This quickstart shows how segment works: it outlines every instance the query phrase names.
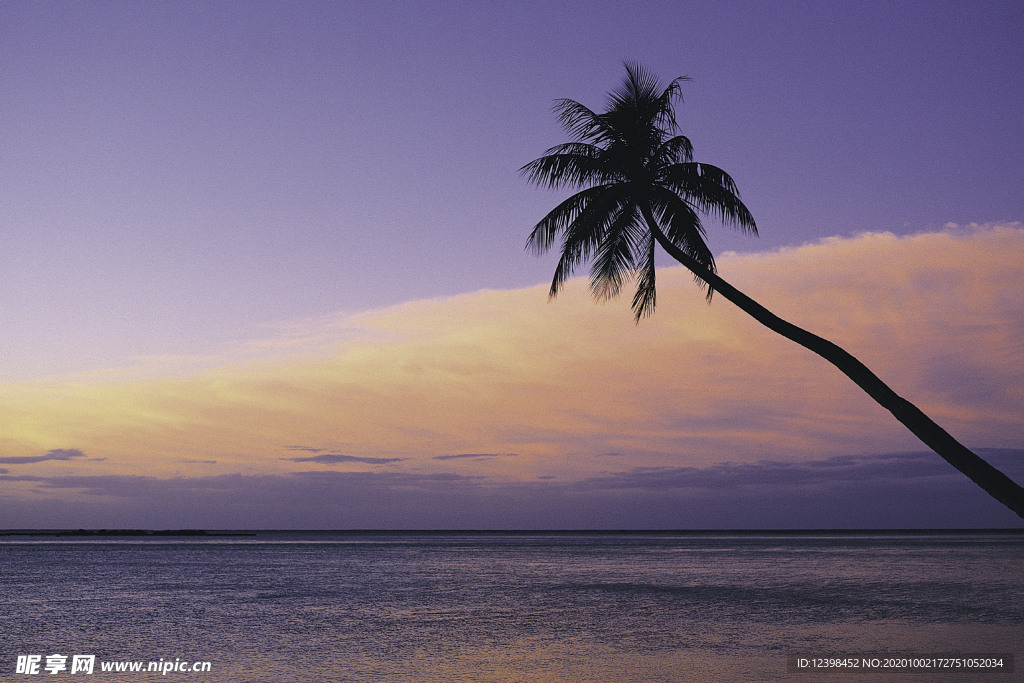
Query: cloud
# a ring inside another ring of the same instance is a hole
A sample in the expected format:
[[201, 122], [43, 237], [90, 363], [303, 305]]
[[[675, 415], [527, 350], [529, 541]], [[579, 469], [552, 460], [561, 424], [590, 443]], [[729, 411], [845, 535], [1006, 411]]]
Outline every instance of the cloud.
[[[767, 460], [751, 463], [725, 463], [703, 468], [635, 468], [631, 470], [587, 479], [576, 485], [585, 489], [675, 489], [719, 491], [748, 487], [774, 488], [888, 482], [908, 482], [946, 478], [953, 480], [962, 476], [935, 454], [930, 452], [912, 452], [895, 454], [838, 456], [822, 460], [799, 462], [787, 462]], [[1024, 451], [988, 451], [990, 461], [996, 461], [1024, 480]]]
[[[269, 358], [227, 357], [206, 372], [126, 381], [47, 381], [0, 385], [0, 406], [5, 417], [0, 465], [60, 458], [36, 455], [72, 439], [81, 451], [105, 460], [93, 474], [175, 480], [185, 453], [212, 476], [249, 476], [293, 484], [294, 462], [328, 465], [340, 486], [372, 465], [388, 465], [386, 474], [410, 478], [410, 490], [429, 491], [454, 461], [464, 479], [440, 479], [467, 501], [486, 496], [484, 482], [501, 482], [511, 515], [514, 499], [561, 516], [552, 496], [598, 496], [606, 505], [664, 505], [666, 516], [680, 490], [700, 495], [727, 485], [742, 494], [735, 504], [753, 505], [789, 490], [793, 506], [804, 493], [793, 483], [823, 471], [854, 490], [854, 478], [868, 476], [867, 453], [914, 452], [921, 444], [844, 376], [816, 356], [762, 328], [719, 296], [708, 306], [684, 269], [659, 270], [659, 305], [654, 316], [634, 325], [627, 297], [595, 305], [584, 280], [571, 282], [557, 300], [548, 301], [546, 285], [511, 291], [482, 291], [323, 320], [298, 322], [270, 346], [282, 352]], [[1024, 442], [1024, 297], [1024, 226], [969, 226], [904, 237], [871, 232], [768, 253], [723, 255], [719, 260], [721, 275], [780, 315], [843, 346], [972, 448], [1018, 449]], [[593, 507], [579, 498], [576, 510], [613, 523], [618, 513]], [[871, 467], [910, 468], [916, 463], [871, 458]], [[741, 520], [740, 513], [708, 503], [728, 519]], [[22, 495], [31, 482], [8, 480]], [[431, 500], [417, 498], [421, 510], [433, 509]], [[321, 515], [302, 505], [311, 520]]]
[[473, 459], [507, 457], [515, 457], [516, 454], [512, 453], [463, 453], [461, 454], [454, 454], [433, 456], [432, 460]]
[[41, 456], [28, 456], [0, 457], [0, 463], [5, 464], [27, 464], [48, 461], [67, 461], [72, 459], [85, 457], [85, 453], [78, 449], [54, 449]]
[[[40, 506], [40, 496], [4, 500], [0, 527], [60, 526], [61, 515], [74, 514], [78, 524], [95, 527], [206, 528], [565, 528], [574, 529], [649, 528], [880, 528], [1014, 526], [1018, 519], [929, 452], [834, 457], [798, 463], [772, 461], [687, 468], [635, 468], [575, 482], [545, 480], [510, 481], [440, 472], [343, 472], [323, 470], [270, 475], [231, 474], [197, 477], [105, 476], [3, 476], [0, 480], [36, 486], [39, 491], [60, 494], [48, 510]], [[1024, 450], [985, 451], [990, 461], [1024, 480]]]
[[349, 462], [371, 464], [385, 464], [397, 462], [401, 462], [403, 458], [386, 458], [344, 455], [335, 453], [322, 453], [322, 454], [308, 457], [286, 458], [281, 459], [296, 462], [314, 462], [322, 464], [326, 464], [349, 463]]

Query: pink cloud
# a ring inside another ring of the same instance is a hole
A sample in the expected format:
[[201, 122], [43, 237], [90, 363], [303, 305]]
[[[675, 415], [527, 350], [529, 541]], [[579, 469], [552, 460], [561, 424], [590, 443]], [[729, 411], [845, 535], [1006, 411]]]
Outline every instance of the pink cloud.
[[[603, 305], [592, 302], [582, 281], [549, 303], [544, 286], [512, 291], [481, 291], [450, 298], [420, 301], [295, 328], [295, 341], [273, 340], [281, 352], [259, 359], [224, 357], [216, 368], [188, 376], [114, 381], [26, 383], [0, 386], [0, 401], [11, 418], [0, 443], [4, 458], [29, 458], [71, 443], [102, 460], [64, 463], [82, 475], [189, 476], [203, 460], [203, 476], [234, 473], [278, 475], [324, 467], [315, 457], [288, 457], [293, 443], [315, 444], [317, 452], [343, 454], [329, 464], [337, 471], [366, 472], [386, 461], [393, 472], [424, 476], [448, 473], [494, 481], [578, 481], [638, 468], [712, 467], [720, 463], [797, 462], [837, 456], [921, 449], [914, 438], [843, 376], [817, 357], [759, 327], [719, 297], [709, 307], [685, 270], [666, 267], [659, 275], [659, 308], [653, 317], [634, 326], [626, 297]], [[871, 232], [764, 254], [724, 255], [719, 262], [722, 275], [778, 313], [846, 347], [965, 442], [976, 447], [1019, 448], [1024, 440], [1024, 344], [1024, 228], [1015, 224], [955, 229], [904, 237]], [[516, 457], [443, 457], [452, 454], [516, 453]]]

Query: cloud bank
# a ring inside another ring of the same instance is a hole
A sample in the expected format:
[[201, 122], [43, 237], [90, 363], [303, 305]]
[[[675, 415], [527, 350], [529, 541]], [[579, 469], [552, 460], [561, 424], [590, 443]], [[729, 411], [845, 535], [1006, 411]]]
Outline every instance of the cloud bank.
[[[544, 286], [512, 291], [485, 291], [293, 325], [288, 339], [250, 345], [278, 350], [255, 360], [251, 352], [223, 358], [214, 369], [188, 375], [151, 376], [133, 381], [84, 377], [0, 385], [0, 402], [7, 424], [0, 438], [0, 463], [19, 467], [3, 479], [5, 497], [29, 504], [34, 500], [126, 510], [128, 500], [99, 485], [165, 491], [192, 481], [219, 490], [220, 507], [211, 502], [201, 526], [234, 526], [240, 509], [252, 509], [249, 526], [336, 525], [373, 521], [364, 515], [333, 517], [302, 504], [303, 515], [244, 504], [232, 486], [276, 482], [287, 490], [308, 487], [307, 501], [334, 500], [313, 482], [392, 482], [379, 521], [410, 519], [473, 527], [475, 497], [505, 491], [509, 524], [588, 526], [587, 521], [632, 519], [620, 511], [642, 505], [670, 511], [686, 482], [706, 481], [716, 491], [748, 491], [733, 501], [757, 509], [758, 500], [773, 500], [777, 523], [816, 527], [815, 519], [842, 519], [842, 514], [819, 515], [792, 483], [821, 471], [855, 489], [851, 473], [866, 473], [862, 456], [918, 452], [921, 444], [841, 374], [808, 352], [758, 326], [719, 297], [709, 307], [685, 270], [659, 270], [659, 303], [655, 316], [634, 326], [627, 296], [602, 305], [590, 300], [585, 282], [575, 282], [550, 303]], [[1015, 224], [948, 229], [906, 237], [872, 232], [764, 254], [725, 254], [719, 260], [721, 275], [778, 314], [843, 346], [969, 446], [1019, 453], [1024, 437], [1024, 298], [1024, 227]], [[899, 482], [917, 481], [913, 464], [872, 459]], [[432, 506], [418, 483], [426, 481], [463, 516]], [[576, 517], [558, 516], [558, 494], [581, 500]], [[667, 516], [672, 519], [715, 526], [709, 516]], [[868, 514], [850, 493], [850, 520]], [[748, 519], [710, 502], [723, 519]], [[584, 503], [586, 495], [601, 499], [610, 511]], [[754, 478], [764, 482], [759, 497], [748, 493]], [[517, 505], [532, 507], [538, 517], [513, 513]], [[94, 481], [85, 487], [56, 485], [57, 481]]]
[[[575, 481], [503, 481], [446, 473], [419, 474], [390, 471], [358, 472], [323, 470], [257, 475], [230, 474], [211, 476], [160, 478], [142, 475], [0, 476], [0, 483], [31, 483], [49, 496], [45, 505], [37, 499], [5, 500], [4, 526], [61, 528], [71, 516], [79, 527], [242, 528], [442, 529], [447, 528], [492, 529], [515, 528], [533, 529], [854, 528], [937, 528], [1013, 526], [1015, 517], [929, 451], [891, 454], [846, 456], [795, 463], [769, 461], [741, 464], [724, 463], [708, 467], [634, 468]], [[982, 455], [1017, 478], [1024, 478], [1024, 450], [987, 450]], [[254, 525], [253, 520], [274, 522]]]
[[382, 458], [359, 456], [355, 456], [333, 453], [323, 453], [318, 455], [306, 457], [283, 458], [281, 459], [296, 462], [313, 462], [323, 464], [353, 463], [376, 464], [384, 464], [400, 462], [403, 458]]
[[67, 461], [76, 458], [82, 458], [86, 456], [81, 450], [75, 449], [53, 449], [42, 455], [36, 456], [26, 456], [0, 457], [0, 463], [5, 464], [29, 464], [50, 461]]

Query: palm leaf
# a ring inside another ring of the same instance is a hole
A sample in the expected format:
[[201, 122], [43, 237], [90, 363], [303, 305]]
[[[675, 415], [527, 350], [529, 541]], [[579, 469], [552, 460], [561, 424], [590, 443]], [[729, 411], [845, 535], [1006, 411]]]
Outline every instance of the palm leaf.
[[692, 161], [693, 149], [691, 142], [687, 137], [681, 135], [677, 135], [662, 142], [655, 153], [655, 164], [667, 167], [677, 163], [684, 163]]
[[642, 318], [652, 314], [656, 305], [655, 268], [655, 238], [649, 230], [646, 235], [646, 242], [642, 259], [637, 272], [637, 287], [631, 305], [635, 315], [635, 322], [639, 323]]
[[604, 150], [589, 144], [576, 142], [563, 144], [550, 148], [545, 155], [524, 165], [519, 170], [529, 181], [542, 187], [557, 188], [564, 185], [581, 186], [591, 182], [602, 182], [607, 173]]
[[[713, 255], [705, 242], [705, 232], [700, 217], [690, 204], [671, 191], [662, 190], [653, 197], [651, 202], [659, 225], [667, 239], [711, 272], [715, 273], [717, 269]], [[708, 284], [695, 273], [695, 281], [702, 289]], [[710, 301], [713, 295], [713, 289], [708, 287], [706, 297]]]
[[683, 196], [702, 212], [716, 215], [725, 223], [753, 235], [757, 234], [756, 224], [751, 213], [740, 199], [735, 183], [729, 174], [719, 168], [709, 164], [690, 162], [670, 165], [664, 169], [662, 178], [665, 186]]
[[620, 186], [613, 185], [603, 187], [581, 207], [574, 219], [563, 228], [562, 254], [553, 277], [550, 295], [555, 296], [563, 283], [572, 275], [576, 266], [591, 255], [606, 238], [610, 228], [614, 223], [622, 207], [623, 192]]
[[595, 297], [606, 300], [615, 297], [619, 292], [626, 276], [633, 270], [637, 244], [646, 232], [646, 228], [639, 219], [637, 208], [632, 201], [625, 201], [620, 203], [612, 221], [605, 228], [604, 238], [597, 247], [591, 270], [591, 291]]
[[577, 140], [594, 140], [599, 134], [604, 125], [601, 116], [580, 103], [570, 99], [561, 99], [556, 101], [553, 108], [559, 121], [569, 134]]
[[531, 233], [526, 246], [538, 255], [545, 253], [553, 244], [557, 236], [573, 223], [578, 215], [586, 209], [588, 205], [606, 189], [603, 185], [588, 188], [576, 193], [563, 201], [538, 222]]

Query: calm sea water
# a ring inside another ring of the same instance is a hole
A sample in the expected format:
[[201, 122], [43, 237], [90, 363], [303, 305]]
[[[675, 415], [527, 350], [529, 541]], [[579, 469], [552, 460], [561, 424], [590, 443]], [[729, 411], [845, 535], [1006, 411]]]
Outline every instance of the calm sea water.
[[[787, 671], [787, 657], [856, 655], [1024, 653], [1024, 536], [1000, 534], [845, 534], [413, 533], [261, 532], [255, 536], [108, 538], [0, 536], [0, 680], [288, 682], [309, 681], [534, 681], [823, 680], [836, 677]], [[96, 655], [94, 674], [16, 674], [17, 656], [55, 653]], [[209, 673], [102, 673], [100, 661], [210, 661]], [[1015, 672], [911, 675], [912, 680], [1022, 680], [1023, 660]], [[907, 680], [908, 675], [857, 673], [841, 680]]]

